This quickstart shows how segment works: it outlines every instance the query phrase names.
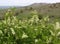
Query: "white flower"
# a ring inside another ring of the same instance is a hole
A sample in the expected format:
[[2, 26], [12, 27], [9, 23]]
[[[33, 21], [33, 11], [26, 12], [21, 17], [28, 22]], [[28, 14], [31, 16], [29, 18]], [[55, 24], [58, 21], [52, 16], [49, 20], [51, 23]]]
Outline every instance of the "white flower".
[[13, 28], [10, 28], [12, 32], [13, 36], [15, 33], [15, 32]]
[[38, 39], [35, 39], [35, 42], [38, 42]]
[[27, 38], [28, 36], [24, 33], [23, 32], [22, 38]]
[[38, 15], [35, 15], [29, 20], [32, 24], [34, 22], [38, 23], [39, 20]]
[[17, 28], [21, 29], [19, 28], [22, 28], [18, 26]]
[[48, 17], [44, 17], [44, 21], [49, 21], [49, 17], [47, 16]]
[[4, 24], [6, 24], [6, 21], [3, 21]]
[[55, 33], [54, 32], [50, 30], [51, 33], [54, 37], [55, 35]]
[[33, 15], [37, 15], [39, 13], [35, 10], [31, 12]]
[[6, 31], [7, 31], [7, 29], [3, 29]]
[[35, 31], [39, 29], [34, 29]]
[[19, 20], [14, 16], [13, 15], [13, 20], [15, 21]]
[[59, 36], [60, 34], [60, 32], [58, 32], [57, 36]]
[[56, 24], [55, 29], [59, 29], [60, 27], [60, 23], [58, 22], [56, 22]]
[[44, 27], [46, 26], [42, 24], [43, 29]]
[[51, 36], [48, 40], [47, 38], [47, 44], [49, 44], [51, 42], [52, 38]]

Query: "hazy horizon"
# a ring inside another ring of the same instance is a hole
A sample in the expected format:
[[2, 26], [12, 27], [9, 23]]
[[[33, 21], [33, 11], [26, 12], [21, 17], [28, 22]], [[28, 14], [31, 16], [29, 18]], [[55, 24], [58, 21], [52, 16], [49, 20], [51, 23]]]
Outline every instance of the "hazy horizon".
[[60, 2], [60, 0], [1, 0], [0, 2], [0, 6], [25, 6], [35, 3], [56, 3]]

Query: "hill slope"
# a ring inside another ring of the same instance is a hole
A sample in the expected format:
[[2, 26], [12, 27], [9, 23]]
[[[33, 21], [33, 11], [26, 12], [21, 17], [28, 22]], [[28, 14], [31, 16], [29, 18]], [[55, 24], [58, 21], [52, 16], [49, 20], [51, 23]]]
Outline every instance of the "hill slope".
[[[27, 6], [19, 8], [21, 7], [17, 7], [15, 11], [15, 15], [16, 15], [23, 18], [31, 15], [28, 15], [32, 12], [31, 11], [35, 10], [40, 14], [44, 16], [47, 15], [56, 17], [60, 18], [60, 3], [54, 3], [50, 4], [46, 3], [34, 3], [34, 4]], [[0, 17], [3, 16], [4, 16], [4, 15], [8, 9], [3, 9], [5, 10], [0, 10]]]

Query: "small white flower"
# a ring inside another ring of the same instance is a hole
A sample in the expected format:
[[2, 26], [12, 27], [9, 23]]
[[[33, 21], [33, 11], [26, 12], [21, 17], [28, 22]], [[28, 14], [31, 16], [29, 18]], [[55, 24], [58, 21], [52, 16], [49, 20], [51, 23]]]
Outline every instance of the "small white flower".
[[38, 42], [38, 39], [35, 39], [35, 42]]
[[55, 36], [55, 32], [54, 34], [53, 31], [50, 30], [50, 31], [53, 36]]
[[7, 29], [3, 29], [6, 31], [7, 31]]
[[3, 21], [4, 24], [6, 24], [6, 21]]
[[22, 38], [27, 38], [28, 36], [24, 33], [23, 32]]
[[49, 17], [47, 16], [48, 17], [44, 17], [44, 21], [49, 21]]
[[59, 29], [60, 27], [60, 23], [58, 22], [56, 22], [56, 24], [55, 29]]
[[15, 33], [15, 32], [13, 28], [10, 28], [12, 32], [13, 36]]
[[45, 26], [46, 25], [42, 25], [43, 29]]
[[51, 42], [52, 38], [51, 36], [48, 40], [47, 38], [47, 44], [49, 44]]
[[35, 31], [39, 29], [34, 29]]
[[59, 36], [60, 34], [60, 32], [58, 32], [57, 36]]
[[19, 28], [22, 28], [18, 26], [17, 28], [21, 29]]

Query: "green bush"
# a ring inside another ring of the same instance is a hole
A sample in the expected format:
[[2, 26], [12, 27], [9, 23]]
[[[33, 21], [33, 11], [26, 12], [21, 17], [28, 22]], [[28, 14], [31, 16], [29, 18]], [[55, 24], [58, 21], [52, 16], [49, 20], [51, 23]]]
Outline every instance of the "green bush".
[[28, 20], [23, 20], [23, 21], [18, 19], [17, 17], [12, 15], [12, 14], [9, 13], [11, 12], [7, 12], [5, 16], [5, 19], [0, 22], [0, 44], [60, 44], [60, 23], [58, 22], [52, 23], [48, 23], [49, 21], [49, 17], [48, 16], [41, 19], [40, 20], [36, 14], [32, 16], [32, 18], [27, 21]]

